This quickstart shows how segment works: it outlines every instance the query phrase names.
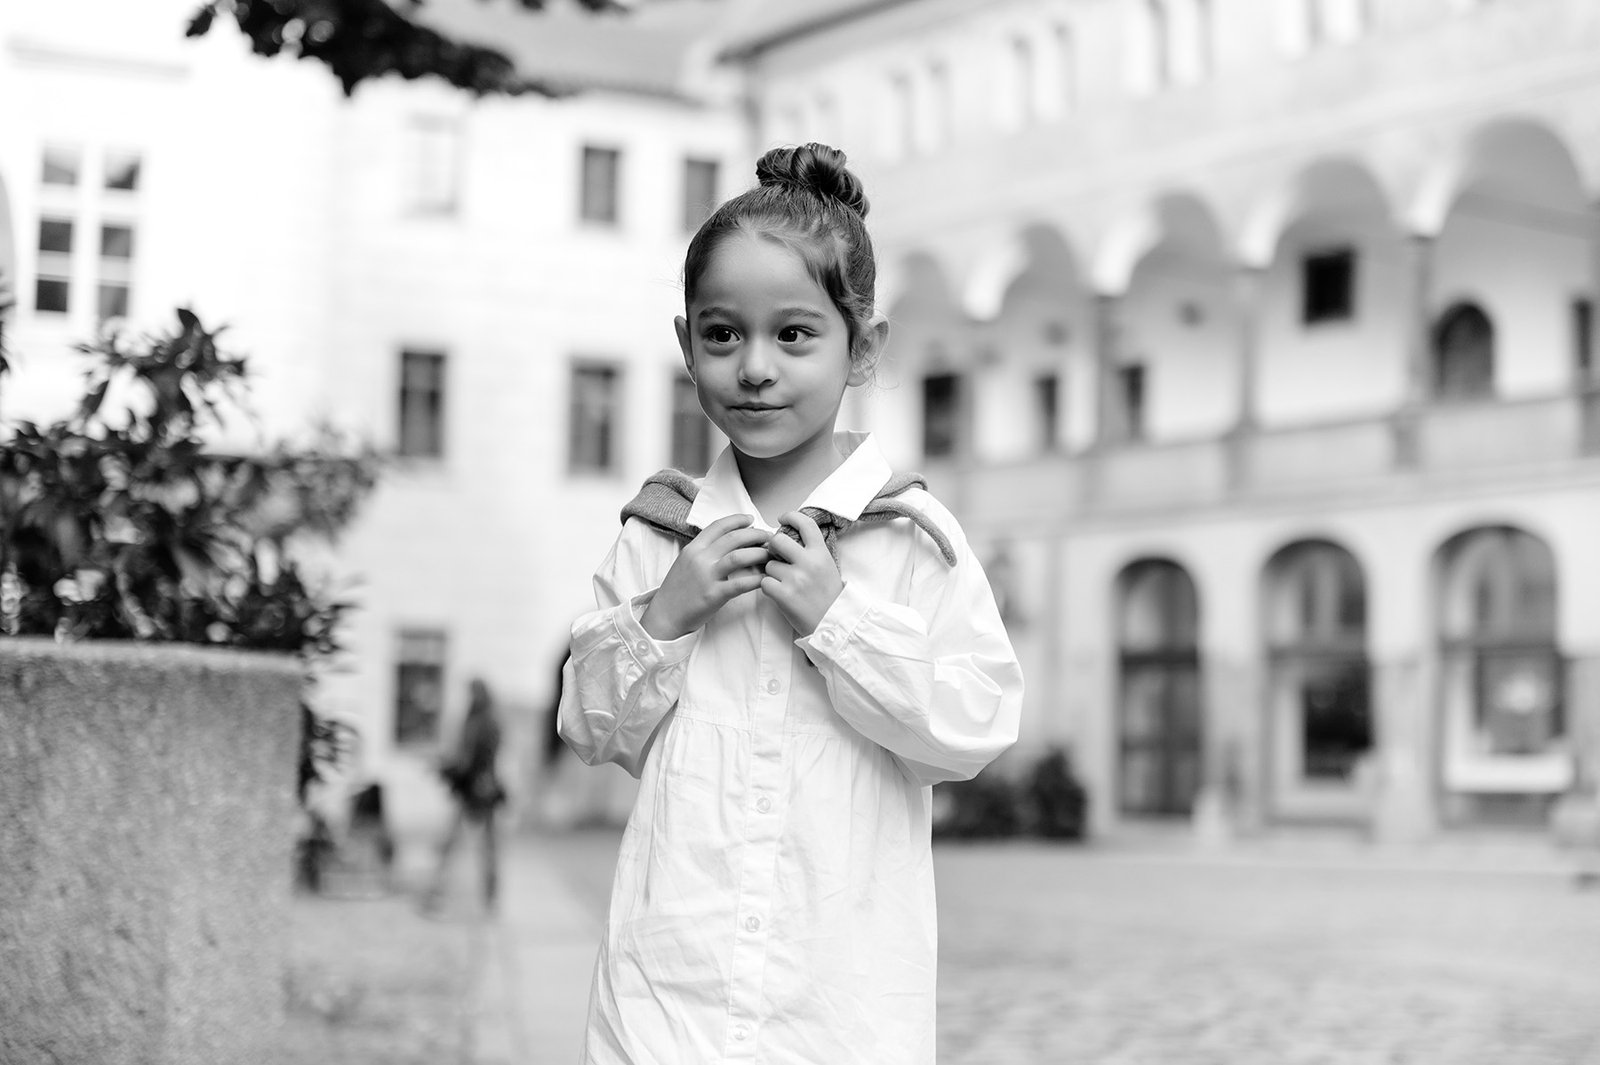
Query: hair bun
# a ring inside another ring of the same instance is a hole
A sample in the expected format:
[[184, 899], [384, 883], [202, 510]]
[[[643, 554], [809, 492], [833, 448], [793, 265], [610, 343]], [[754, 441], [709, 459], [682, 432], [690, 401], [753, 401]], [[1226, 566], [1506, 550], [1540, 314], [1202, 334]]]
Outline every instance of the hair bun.
[[782, 147], [769, 150], [756, 164], [756, 173], [759, 184], [763, 186], [784, 185], [806, 189], [824, 198], [837, 200], [863, 218], [869, 210], [869, 203], [860, 180], [847, 168], [845, 153], [828, 145], [812, 142], [798, 147]]

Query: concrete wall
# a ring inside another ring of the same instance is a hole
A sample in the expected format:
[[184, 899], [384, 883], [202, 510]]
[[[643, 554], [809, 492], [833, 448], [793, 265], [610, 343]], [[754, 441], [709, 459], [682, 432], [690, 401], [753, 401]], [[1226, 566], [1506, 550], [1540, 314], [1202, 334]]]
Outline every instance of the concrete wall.
[[281, 1016], [291, 870], [300, 670], [290, 658], [111, 643], [59, 647], [43, 640], [0, 640], [0, 1039], [0, 1060], [10, 1065], [63, 1062], [151, 1064], [264, 1061]]

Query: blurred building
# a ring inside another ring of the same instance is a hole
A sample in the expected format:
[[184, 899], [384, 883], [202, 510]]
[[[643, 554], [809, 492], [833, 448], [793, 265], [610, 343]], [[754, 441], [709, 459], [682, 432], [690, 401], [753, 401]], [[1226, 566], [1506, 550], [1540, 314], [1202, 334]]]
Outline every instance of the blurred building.
[[[479, 100], [435, 83], [375, 82], [346, 99], [322, 65], [251, 56], [245, 38], [224, 25], [197, 42], [183, 37], [196, 0], [57, 0], [0, 6], [0, 297], [16, 373], [5, 382], [0, 417], [62, 414], [80, 385], [71, 346], [112, 318], [139, 330], [171, 323], [175, 306], [191, 305], [208, 324], [230, 323], [225, 346], [251, 357], [266, 434], [297, 432], [319, 418], [363, 432], [393, 458], [377, 494], [341, 545], [340, 568], [354, 581], [346, 667], [320, 684], [319, 703], [363, 722], [365, 772], [426, 793], [440, 734], [465, 705], [469, 677], [483, 675], [511, 715], [528, 780], [536, 771], [571, 616], [593, 604], [590, 577], [616, 531], [620, 506], [647, 474], [667, 465], [704, 468], [714, 441], [685, 378], [670, 320], [681, 308], [679, 273], [688, 231], [749, 172], [744, 127], [715, 84], [703, 33], [720, 8], [710, 0], [646, 4], [627, 19], [587, 17], [557, 0], [544, 15], [498, 0], [431, 0], [423, 11], [453, 33], [507, 50], [524, 68], [584, 92], [573, 96]], [[584, 776], [566, 815], [627, 808], [626, 776], [615, 770]]]
[[1553, 800], [1600, 760], [1600, 380], [1595, 351], [1600, 153], [1600, 6], [1589, 0], [1078, 0], [833, 0], [808, 6], [773, 4], [726, 46], [746, 76], [764, 143], [817, 139], [844, 146], [866, 182], [894, 334], [869, 419], [898, 465], [923, 469], [986, 555], [1029, 678], [1025, 747], [1069, 743], [1095, 797], [1099, 826], [1190, 815], [1215, 828], [1321, 823], [1369, 825], [1383, 838], [1414, 839], [1461, 826], [1543, 824]]

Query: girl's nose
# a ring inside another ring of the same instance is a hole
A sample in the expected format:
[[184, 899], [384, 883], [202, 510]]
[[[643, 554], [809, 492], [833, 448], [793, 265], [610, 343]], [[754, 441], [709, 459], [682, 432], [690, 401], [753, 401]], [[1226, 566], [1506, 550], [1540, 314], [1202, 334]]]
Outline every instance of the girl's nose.
[[765, 346], [759, 343], [753, 343], [748, 345], [742, 355], [739, 366], [739, 377], [740, 383], [749, 387], [760, 387], [772, 383], [775, 379], [775, 363]]

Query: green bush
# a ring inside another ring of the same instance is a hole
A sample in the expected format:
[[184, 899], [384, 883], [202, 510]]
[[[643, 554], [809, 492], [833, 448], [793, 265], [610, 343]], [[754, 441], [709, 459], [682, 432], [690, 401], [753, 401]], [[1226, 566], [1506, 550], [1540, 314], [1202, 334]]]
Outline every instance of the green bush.
[[1047, 838], [1081, 840], [1087, 835], [1088, 792], [1075, 775], [1067, 750], [1056, 746], [1041, 756], [1017, 782], [991, 767], [970, 780], [945, 782], [934, 787], [935, 813], [933, 830], [935, 838], [958, 839], [1004, 838], [1026, 833]]
[[21, 420], [0, 443], [0, 634], [176, 642], [295, 652], [312, 659], [335, 652], [338, 618], [351, 605], [306, 579], [291, 549], [305, 537], [332, 539], [376, 482], [376, 457], [370, 448], [352, 448], [327, 429], [307, 447], [280, 443], [257, 454], [233, 454], [209, 448], [206, 439], [246, 413], [241, 402], [247, 379], [245, 359], [226, 355], [192, 312], [179, 309], [177, 331], [149, 338], [109, 332], [77, 349], [90, 360], [84, 394], [70, 417], [45, 426]]

